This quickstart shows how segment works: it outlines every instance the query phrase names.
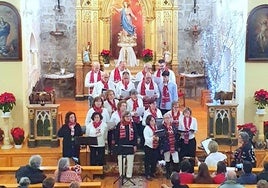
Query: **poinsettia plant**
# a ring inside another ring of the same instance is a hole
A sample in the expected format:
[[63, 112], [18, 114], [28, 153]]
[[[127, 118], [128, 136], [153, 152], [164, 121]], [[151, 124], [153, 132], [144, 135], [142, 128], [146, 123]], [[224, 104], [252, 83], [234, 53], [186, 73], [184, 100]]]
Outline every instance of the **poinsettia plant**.
[[25, 137], [24, 136], [24, 131], [23, 129], [19, 127], [16, 127], [11, 129], [11, 134], [13, 138], [14, 143], [17, 145], [21, 145], [23, 142]]
[[16, 99], [14, 95], [11, 93], [5, 92], [1, 94], [0, 97], [0, 111], [1, 109], [4, 113], [6, 112], [10, 112], [16, 104]]
[[103, 58], [105, 63], [108, 63], [110, 58], [110, 52], [111, 54], [110, 50], [107, 50], [103, 49], [100, 54]]
[[238, 131], [242, 131], [247, 132], [251, 140], [252, 140], [253, 136], [255, 136], [257, 132], [257, 128], [256, 125], [255, 125], [252, 123], [244, 123], [246, 124], [238, 125], [237, 126]]
[[259, 90], [254, 93], [254, 97], [255, 103], [256, 104], [258, 109], [263, 109], [267, 106], [268, 102], [268, 91], [263, 89], [261, 89]]
[[153, 51], [149, 49], [146, 49], [142, 51], [142, 58], [144, 62], [148, 62], [153, 60]]

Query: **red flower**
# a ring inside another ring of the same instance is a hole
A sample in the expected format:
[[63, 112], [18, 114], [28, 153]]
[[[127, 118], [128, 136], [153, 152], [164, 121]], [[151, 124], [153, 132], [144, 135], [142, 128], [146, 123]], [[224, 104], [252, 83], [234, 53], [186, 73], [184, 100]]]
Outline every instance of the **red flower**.
[[142, 51], [142, 55], [143, 59], [144, 62], [148, 62], [153, 60], [153, 51], [149, 49], [146, 49]]
[[0, 95], [0, 108], [4, 113], [6, 112], [10, 112], [13, 108], [15, 104], [16, 106], [16, 100], [15, 96], [11, 93], [6, 92]]
[[261, 90], [255, 92], [254, 94], [255, 104], [257, 104], [258, 108], [260, 109], [264, 109], [268, 103], [268, 91], [267, 91], [263, 89], [259, 89]]
[[13, 138], [15, 144], [18, 145], [22, 144], [25, 137], [24, 136], [24, 131], [23, 129], [19, 127], [16, 127], [11, 129], [11, 134]]
[[110, 50], [105, 50], [103, 49], [100, 55], [105, 59], [109, 58], [110, 56]]
[[257, 127], [252, 123], [248, 123], [241, 125], [237, 125], [238, 130], [241, 131], [247, 131], [245, 132], [249, 131], [254, 135], [256, 135], [257, 131]]

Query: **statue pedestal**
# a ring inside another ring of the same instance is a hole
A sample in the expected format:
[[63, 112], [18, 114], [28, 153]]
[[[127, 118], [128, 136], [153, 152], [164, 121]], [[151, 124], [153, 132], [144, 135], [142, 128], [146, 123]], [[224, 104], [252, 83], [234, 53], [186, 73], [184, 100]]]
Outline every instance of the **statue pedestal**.
[[5, 116], [4, 118], [2, 115], [3, 121], [4, 119], [4, 124], [5, 124], [3, 128], [4, 133], [3, 146], [2, 144], [1, 149], [11, 149], [13, 147], [10, 143], [9, 132], [9, 119], [10, 117]]

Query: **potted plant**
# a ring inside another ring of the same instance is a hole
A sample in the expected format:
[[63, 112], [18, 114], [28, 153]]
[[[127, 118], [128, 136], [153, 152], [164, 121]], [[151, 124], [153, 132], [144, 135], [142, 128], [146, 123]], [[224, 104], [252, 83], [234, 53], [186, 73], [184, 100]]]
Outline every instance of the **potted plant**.
[[267, 106], [268, 102], [268, 91], [263, 89], [261, 89], [259, 90], [254, 93], [254, 97], [255, 103], [257, 106], [257, 112], [255, 113], [260, 114], [265, 114], [265, 107]]
[[257, 129], [256, 125], [255, 125], [252, 123], [244, 123], [246, 124], [238, 125], [237, 126], [238, 131], [242, 131], [247, 132], [250, 138], [250, 139], [252, 143], [253, 138], [256, 134], [257, 133]]
[[153, 60], [153, 51], [149, 49], [146, 49], [142, 51], [142, 60], [145, 62], [149, 62]]
[[0, 95], [0, 110], [2, 110], [3, 115], [1, 116], [5, 117], [9, 117], [10, 116], [10, 112], [16, 104], [16, 99], [14, 95], [11, 93], [5, 92]]
[[22, 143], [23, 143], [25, 137], [24, 136], [24, 131], [23, 129], [19, 127], [14, 127], [16, 128], [12, 128], [11, 131], [11, 135], [12, 135], [15, 146], [15, 148], [20, 148], [22, 147]]
[[103, 49], [100, 54], [100, 56], [102, 56], [104, 64], [105, 67], [109, 67], [110, 63], [110, 50], [107, 50]]

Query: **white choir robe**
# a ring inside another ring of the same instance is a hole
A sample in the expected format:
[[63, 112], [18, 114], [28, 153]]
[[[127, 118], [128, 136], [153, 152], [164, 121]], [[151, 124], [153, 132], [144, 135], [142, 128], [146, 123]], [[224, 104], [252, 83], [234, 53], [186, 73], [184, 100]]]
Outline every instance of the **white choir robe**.
[[[92, 70], [88, 72], [85, 77], [84, 84], [85, 87], [89, 87], [87, 88], [90, 90], [89, 88], [92, 88], [96, 85], [99, 72], [95, 73], [94, 71], [94, 82], [92, 83], [90, 83], [90, 79]], [[100, 70], [100, 74], [103, 74], [102, 70], [101, 72]], [[88, 92], [90, 96], [93, 95], [89, 93], [91, 92]]]
[[[117, 98], [119, 99], [122, 94], [123, 90], [124, 91], [130, 92], [130, 90], [135, 89], [136, 89], [134, 83], [131, 81], [130, 80], [127, 86], [127, 89], [125, 89], [125, 87], [122, 82], [123, 81], [121, 81], [117, 83], [116, 90], [116, 98]], [[130, 96], [129, 94], [128, 96]]]
[[[94, 98], [99, 96], [102, 94], [104, 87], [104, 86], [102, 82], [103, 81], [98, 81], [95, 85], [92, 92], [92, 97]], [[108, 89], [113, 90], [115, 92], [116, 92], [115, 85], [114, 87], [113, 81], [112, 83], [109, 79], [108, 84]]]

